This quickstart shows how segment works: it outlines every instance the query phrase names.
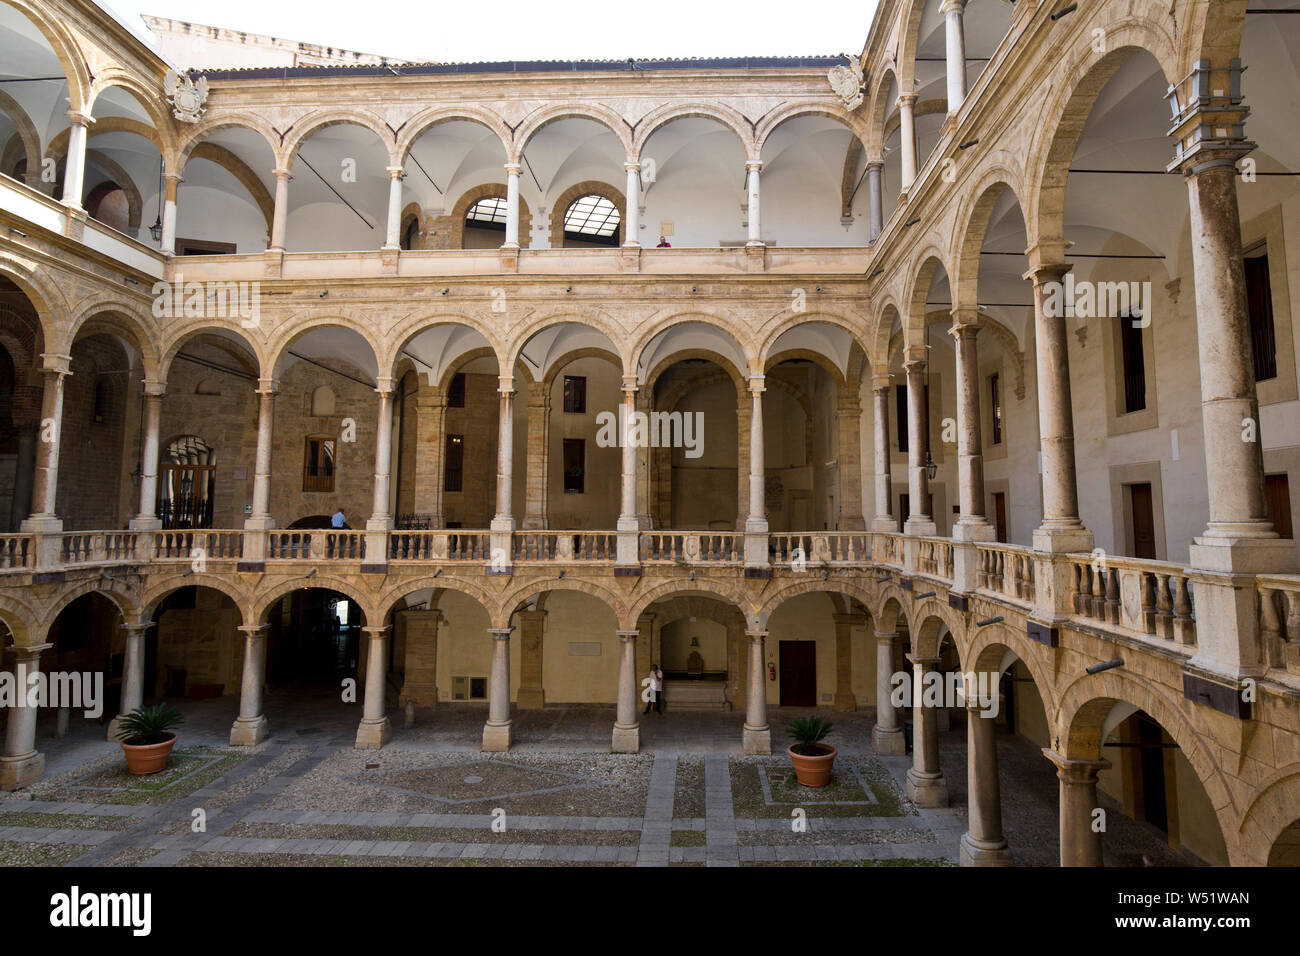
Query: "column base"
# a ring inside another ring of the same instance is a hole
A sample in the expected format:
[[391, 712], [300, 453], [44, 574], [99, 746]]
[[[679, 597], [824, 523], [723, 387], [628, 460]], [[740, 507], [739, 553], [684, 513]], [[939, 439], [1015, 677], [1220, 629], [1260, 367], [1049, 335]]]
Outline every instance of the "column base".
[[1193, 539], [1189, 552], [1190, 567], [1201, 570], [1248, 573], [1295, 573], [1297, 569], [1297, 551], [1293, 540], [1280, 538], [1211, 536], [1207, 534]]
[[508, 721], [502, 724], [485, 724], [483, 732], [481, 750], [485, 752], [508, 752], [512, 743], [512, 722]]
[[910, 769], [906, 776], [906, 791], [908, 799], [917, 807], [930, 808], [946, 807], [948, 803], [948, 789], [942, 773], [926, 774]]
[[1032, 536], [1032, 545], [1034, 550], [1051, 553], [1092, 552], [1095, 540], [1092, 532], [1081, 525], [1070, 527], [1053, 527], [1045, 525], [1035, 529]]
[[853, 712], [857, 710], [856, 697], [851, 693], [847, 693], [841, 694], [837, 693], [833, 699], [833, 711], [838, 712]]
[[262, 715], [249, 720], [238, 718], [232, 726], [230, 737], [230, 746], [252, 746], [258, 744], [267, 738], [269, 729], [266, 717]]
[[624, 727], [616, 723], [613, 728], [612, 734], [611, 753], [639, 753], [639, 723]]
[[0, 791], [12, 791], [35, 784], [42, 779], [46, 759], [43, 754], [34, 751], [19, 757], [0, 757]]
[[878, 755], [901, 756], [906, 754], [906, 738], [901, 728], [882, 728], [876, 725], [872, 732], [872, 745]]
[[960, 518], [952, 527], [951, 537], [953, 541], [968, 542], [993, 542], [996, 537], [996, 531], [992, 524], [983, 518], [976, 518], [970, 519]]
[[974, 840], [968, 832], [961, 837], [959, 852], [959, 864], [964, 867], [991, 867], [1010, 866], [1014, 864], [1011, 852], [1004, 840], [994, 843]]
[[403, 687], [402, 692], [399, 696], [398, 705], [404, 708], [408, 701], [414, 702], [418, 708], [435, 708], [438, 702], [438, 692], [435, 684], [411, 683], [407, 682]]
[[20, 531], [25, 534], [60, 534], [63, 530], [63, 523], [61, 519], [55, 516], [47, 516], [35, 515], [20, 521]]
[[110, 742], [118, 742], [117, 734], [120, 728], [121, 723], [125, 715], [117, 715], [109, 722], [106, 739]]
[[745, 725], [743, 730], [742, 743], [742, 753], [749, 755], [771, 755], [771, 738], [770, 727], [755, 728]]
[[931, 518], [908, 518], [904, 524], [903, 533], [908, 535], [926, 537], [932, 537], [937, 536], [937, 525]]
[[888, 516], [877, 516], [871, 520], [869, 530], [874, 533], [898, 533], [898, 524], [895, 518]]
[[131, 518], [129, 522], [129, 529], [133, 531], [157, 531], [162, 529], [162, 520], [156, 517], [144, 515]]
[[363, 719], [359, 725], [355, 745], [355, 749], [381, 749], [383, 745], [391, 739], [391, 723], [387, 717], [376, 719]]
[[516, 706], [519, 710], [539, 710], [545, 707], [544, 688], [531, 688], [521, 687], [517, 689]]

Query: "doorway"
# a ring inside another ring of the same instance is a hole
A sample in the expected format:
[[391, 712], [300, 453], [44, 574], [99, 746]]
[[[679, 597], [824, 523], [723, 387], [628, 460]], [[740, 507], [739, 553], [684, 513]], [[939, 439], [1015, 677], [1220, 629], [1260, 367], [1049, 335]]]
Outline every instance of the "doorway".
[[1007, 543], [1008, 539], [1007, 532], [1006, 493], [1002, 492], [996, 492], [992, 494], [993, 513], [996, 541], [1000, 543]]
[[1282, 538], [1293, 539], [1293, 531], [1288, 473], [1265, 475], [1265, 493], [1266, 515], [1272, 523], [1274, 531]]
[[1152, 485], [1148, 482], [1128, 485], [1131, 524], [1130, 535], [1134, 557], [1142, 559], [1156, 559], [1155, 531], [1153, 507]]
[[780, 673], [780, 706], [798, 706], [809, 707], [816, 706], [817, 699], [816, 676], [816, 641], [788, 641], [784, 640], [779, 643]]

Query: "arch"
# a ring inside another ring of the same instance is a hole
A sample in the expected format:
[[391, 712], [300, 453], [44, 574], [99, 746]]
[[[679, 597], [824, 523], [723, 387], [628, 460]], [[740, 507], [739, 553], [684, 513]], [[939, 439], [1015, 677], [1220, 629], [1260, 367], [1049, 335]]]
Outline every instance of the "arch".
[[[126, 232], [134, 238], [138, 233], [142, 220], [143, 199], [138, 188], [126, 170], [99, 150], [86, 149], [86, 160], [100, 166], [110, 177], [110, 182], [125, 194], [128, 206], [128, 216]], [[90, 196], [86, 196], [87, 212], [90, 206]]]
[[904, 610], [907, 593], [892, 583], [878, 589], [875, 602], [867, 605], [878, 630], [884, 633], [898, 631], [898, 624], [901, 619], [904, 627], [908, 628], [908, 619]]
[[[493, 324], [482, 316], [477, 316], [461, 311], [446, 309], [441, 311], [412, 313], [389, 327], [383, 343], [385, 348], [380, 352], [380, 369], [392, 375], [403, 356], [403, 350], [412, 340], [425, 331], [441, 326], [453, 326], [462, 328], [481, 337], [496, 356], [499, 370], [513, 367], [507, 358], [510, 353]], [[494, 325], [498, 327], [504, 324], [498, 321]]]
[[766, 361], [763, 368], [765, 379], [774, 381], [767, 378], [772, 370], [783, 363], [789, 361], [805, 360], [811, 362], [829, 375], [837, 390], [843, 390], [849, 385], [843, 373], [830, 358], [815, 350], [799, 348], [793, 348], [784, 350], [769, 357]]
[[[1056, 119], [1041, 126], [1026, 152], [1026, 168], [1032, 178], [1019, 197], [1030, 202], [1023, 209], [1030, 248], [1043, 241], [1063, 242], [1065, 194], [1069, 168], [1087, 120], [1100, 93], [1112, 76], [1129, 57], [1143, 50], [1154, 57], [1168, 84], [1179, 80], [1171, 39], [1161, 26], [1140, 18], [1117, 18], [1106, 30], [1108, 53], [1097, 53], [1091, 44], [1082, 44], [1068, 68], [1064, 72], [1060, 90], [1038, 112], [1039, 116]], [[1115, 15], [1103, 8], [1097, 15], [1102, 22]]]
[[946, 602], [933, 598], [928, 598], [912, 607], [908, 616], [913, 654], [919, 658], [938, 658], [941, 645], [940, 624], [951, 634], [961, 662], [966, 663], [965, 619], [957, 612], [950, 608]]
[[498, 137], [504, 156], [509, 157], [511, 153], [511, 131], [499, 116], [487, 109], [470, 104], [459, 104], [452, 106], [441, 106], [429, 107], [414, 115], [398, 128], [395, 149], [396, 165], [404, 165], [416, 141], [432, 128], [445, 122], [460, 121], [475, 123], [486, 128]]
[[370, 348], [378, 370], [393, 367], [380, 365], [380, 358], [384, 353], [381, 342], [376, 339], [373, 329], [374, 317], [347, 311], [339, 311], [313, 317], [302, 313], [286, 318], [278, 327], [279, 334], [270, 337], [265, 349], [271, 364], [264, 370], [264, 377], [277, 378], [293, 344], [314, 330], [332, 327], [342, 328], [360, 337]]
[[69, 89], [69, 110], [89, 112], [89, 93], [93, 80], [89, 66], [82, 55], [79, 44], [62, 19], [48, 14], [44, 10], [28, 0], [2, 0], [5, 4], [13, 8], [29, 20], [43, 36], [62, 66]]
[[473, 581], [459, 575], [454, 571], [448, 571], [436, 577], [430, 574], [403, 581], [399, 584], [385, 589], [374, 597], [375, 607], [384, 611], [383, 616], [375, 619], [377, 627], [382, 622], [387, 622], [398, 608], [397, 605], [412, 593], [423, 590], [444, 591], [454, 591], [477, 602], [487, 614], [494, 627], [507, 625], [498, 623], [502, 604], [485, 589]]
[[[742, 369], [729, 359], [725, 363], [736, 370], [738, 376], [747, 377], [752, 369], [760, 367], [756, 352], [752, 347], [752, 337], [742, 323], [722, 315], [705, 311], [691, 311], [666, 315], [652, 316], [641, 325], [643, 330], [635, 337], [629, 350], [629, 367], [639, 367], [648, 346], [662, 335], [666, 341], [676, 327], [693, 324], [704, 325], [722, 334], [745, 360], [746, 367]], [[639, 375], [642, 380], [646, 380], [647, 376]], [[750, 342], [748, 347], [742, 342]]]
[[[221, 146], [207, 142], [203, 142], [195, 145], [189, 159], [203, 159], [225, 168], [246, 190], [263, 215], [269, 235], [272, 228], [274, 215], [274, 200], [271, 194], [256, 173], [233, 152]], [[177, 169], [183, 171], [183, 166]]]
[[632, 144], [632, 131], [626, 120], [617, 112], [607, 107], [590, 104], [561, 103], [539, 109], [526, 118], [514, 131], [513, 145], [508, 154], [508, 162], [519, 163], [526, 147], [532, 136], [544, 127], [558, 120], [569, 118], [589, 119], [604, 126], [619, 139], [629, 160], [635, 155]]
[[831, 106], [826, 99], [787, 102], [767, 114], [756, 127], [754, 134], [754, 153], [747, 157], [751, 160], [760, 160], [763, 147], [774, 130], [788, 120], [804, 116], [820, 116], [832, 119], [845, 126], [852, 136], [861, 141], [864, 146], [868, 145], [868, 133], [864, 122], [852, 114], [846, 113], [842, 107]]
[[311, 577], [300, 575], [288, 581], [280, 581], [265, 591], [255, 592], [245, 610], [244, 619], [254, 625], [267, 623], [267, 617], [275, 605], [286, 595], [297, 590], [332, 590], [342, 594], [355, 603], [361, 610], [368, 626], [378, 626], [379, 618], [372, 614], [372, 602], [350, 582], [327, 571], [323, 571]]
[[278, 159], [277, 148], [282, 144], [282, 138], [279, 132], [262, 117], [254, 113], [221, 111], [223, 112], [208, 115], [179, 140], [176, 152], [176, 170], [182, 170], [196, 148], [214, 134], [224, 129], [242, 129], [257, 133], [271, 150], [273, 157]]
[[633, 162], [640, 162], [644, 146], [656, 131], [676, 120], [686, 118], [701, 118], [715, 121], [731, 131], [736, 135], [748, 159], [757, 159], [758, 151], [754, 146], [755, 124], [741, 113], [723, 103], [696, 103], [666, 104], [650, 111], [637, 122], [635, 135], [630, 153]]
[[567, 365], [584, 358], [600, 358], [613, 364], [621, 373], [623, 368], [621, 357], [610, 350], [598, 347], [583, 347], [566, 352], [548, 362], [548, 370], [545, 374], [541, 384], [545, 390], [549, 392], [559, 374]]
[[0, 624], [7, 628], [15, 646], [32, 646], [42, 642], [36, 636], [38, 629], [36, 623], [40, 617], [34, 609], [11, 593], [0, 594]]
[[[158, 90], [145, 84], [134, 74], [119, 66], [111, 66], [101, 74], [94, 76], [93, 85], [88, 98], [87, 112], [92, 114], [99, 97], [115, 88], [125, 91], [134, 99], [153, 124], [148, 134], [140, 130], [141, 124], [137, 121], [128, 121], [136, 128], [129, 130], [149, 138], [159, 150], [163, 157], [170, 159], [175, 157], [174, 124], [171, 116], [158, 105], [163, 100]], [[87, 132], [88, 139], [98, 132], [107, 132], [118, 128], [117, 124], [110, 124], [110, 129], [101, 129], [100, 124], [110, 120], [125, 120], [125, 117], [104, 117], [96, 120]]]
[[896, 69], [892, 63], [887, 63], [882, 67], [882, 71], [872, 91], [868, 106], [868, 138], [866, 144], [868, 162], [882, 161], [885, 139], [884, 130], [890, 104], [885, 100], [889, 91], [896, 86], [901, 90]]
[[[465, 217], [475, 203], [484, 198], [507, 198], [507, 186], [502, 183], [487, 183], [472, 188], [463, 193], [452, 209], [451, 237], [453, 249], [464, 249]], [[526, 201], [521, 195], [519, 201], [519, 232], [521, 248], [531, 248], [532, 213]]]
[[[26, 172], [29, 180], [34, 176], [39, 176], [41, 161], [40, 136], [34, 124], [28, 114], [12, 96], [0, 89], [0, 111], [9, 117], [16, 127], [16, 133], [24, 154], [26, 163]], [[0, 170], [8, 175], [8, 168]]]
[[665, 356], [646, 373], [642, 386], [649, 391], [653, 390], [664, 373], [675, 364], [692, 359], [704, 359], [719, 367], [721, 371], [733, 384], [737, 390], [738, 397], [744, 395], [748, 390], [747, 379], [743, 372], [724, 355], [708, 349], [696, 348], [676, 351]]
[[934, 244], [925, 247], [913, 261], [916, 265], [909, 272], [913, 277], [910, 287], [910, 296], [903, 326], [905, 347], [920, 345], [924, 342], [924, 333], [928, 320], [927, 297], [937, 269], [942, 269], [950, 284], [952, 272], [941, 250]]
[[241, 623], [247, 623], [246, 609], [249, 602], [248, 593], [238, 588], [218, 575], [208, 575], [201, 572], [190, 575], [177, 568], [175, 572], [165, 577], [151, 575], [151, 582], [140, 603], [140, 610], [141, 621], [147, 621], [151, 619], [157, 607], [164, 599], [177, 591], [190, 586], [206, 588], [221, 593], [232, 601], [240, 614]]
[[1049, 725], [1049, 731], [1054, 737], [1057, 731], [1052, 721], [1057, 708], [1053, 674], [1048, 663], [1043, 660], [1045, 646], [1029, 640], [1024, 635], [1003, 624], [995, 624], [975, 629], [969, 637], [964, 652], [958, 641], [959, 653], [968, 671], [994, 670], [1003, 657], [996, 649], [1003, 648], [1014, 653], [1027, 669], [1043, 702]]
[[291, 169], [300, 148], [313, 134], [331, 126], [340, 125], [354, 125], [372, 133], [390, 154], [390, 162], [394, 163], [394, 147], [393, 138], [386, 125], [381, 117], [368, 111], [348, 108], [336, 108], [309, 113], [285, 131], [283, 144], [276, 153], [280, 168]]
[[1024, 216], [1024, 188], [1019, 174], [1002, 162], [995, 162], [963, 197], [956, 216], [954, 234], [949, 247], [956, 251], [952, 271], [949, 276], [954, 307], [975, 307], [977, 300], [980, 256], [993, 210], [1005, 192], [1010, 191]]
[[632, 628], [623, 628], [622, 623], [628, 615], [628, 607], [624, 599], [616, 593], [603, 585], [587, 580], [566, 577], [562, 579], [548, 577], [545, 581], [529, 580], [507, 590], [502, 596], [498, 605], [502, 612], [511, 617], [526, 598], [540, 591], [550, 592], [565, 591], [585, 594], [602, 602], [613, 614], [620, 623], [620, 629], [635, 629], [635, 623]]
[[766, 620], [782, 605], [793, 598], [810, 593], [824, 593], [829, 596], [836, 595], [848, 598], [861, 604], [867, 616], [871, 616], [870, 607], [871, 589], [846, 580], [824, 581], [819, 579], [809, 580], [796, 580], [792, 578], [765, 600], [758, 610], [760, 617]]
[[124, 620], [136, 620], [135, 614], [137, 606], [136, 599], [127, 591], [123, 591], [111, 586], [105, 586], [106, 582], [102, 575], [98, 574], [74, 584], [59, 594], [41, 613], [41, 621], [38, 627], [40, 638], [43, 642], [50, 627], [61, 613], [74, 601], [83, 596], [94, 593], [100, 594], [109, 600], [117, 609]]
[[773, 363], [770, 352], [782, 335], [803, 325], [819, 323], [829, 325], [848, 333], [852, 341], [862, 352], [871, 367], [875, 367], [871, 352], [862, 338], [862, 333], [867, 324], [865, 317], [858, 318], [856, 322], [848, 317], [829, 312], [821, 312], [784, 310], [760, 327], [757, 354], [759, 366], [765, 368]]
[[620, 216], [619, 228], [625, 242], [630, 241], [626, 235], [627, 211], [627, 201], [623, 192], [613, 185], [597, 180], [588, 180], [576, 184], [565, 190], [552, 205], [550, 240], [551, 249], [563, 248], [565, 233], [565, 219], [569, 209], [578, 199], [590, 195], [596, 195], [606, 199], [614, 205]]
[[747, 628], [758, 624], [756, 610], [746, 611], [746, 601], [740, 594], [729, 591], [723, 582], [706, 579], [688, 580], [684, 576], [679, 579], [662, 583], [641, 594], [627, 607], [626, 616], [620, 619], [620, 628], [627, 630], [634, 630], [641, 615], [655, 602], [666, 597], [678, 595], [686, 596], [700, 595], [718, 600], [735, 608], [744, 616]]
[[157, 336], [137, 310], [135, 305], [113, 297], [113, 293], [103, 293], [81, 304], [77, 317], [71, 324], [68, 333], [69, 348], [79, 337], [102, 331], [110, 331], [126, 339], [140, 356], [145, 379], [155, 380], [158, 372], [158, 359], [153, 344]]
[[264, 358], [257, 345], [246, 333], [238, 322], [230, 326], [214, 325], [212, 319], [198, 319], [190, 326], [178, 329], [168, 329], [172, 333], [164, 339], [157, 374], [159, 381], [166, 382], [172, 364], [182, 348], [191, 340], [205, 333], [213, 332], [232, 333], [245, 347], [253, 360], [253, 375], [258, 375], [265, 366]]
[[[61, 289], [50, 280], [48, 269], [29, 260], [23, 259], [7, 251], [0, 250], [0, 275], [12, 281], [30, 302], [38, 314], [45, 352], [66, 351], [65, 339], [62, 331], [66, 326], [70, 310]], [[71, 342], [70, 334], [66, 341]]]
[[1300, 767], [1291, 764], [1261, 781], [1255, 797], [1243, 815], [1236, 842], [1240, 857], [1230, 860], [1232, 865], [1249, 865], [1264, 866], [1269, 864], [1271, 852], [1284, 832], [1293, 825], [1300, 813]]

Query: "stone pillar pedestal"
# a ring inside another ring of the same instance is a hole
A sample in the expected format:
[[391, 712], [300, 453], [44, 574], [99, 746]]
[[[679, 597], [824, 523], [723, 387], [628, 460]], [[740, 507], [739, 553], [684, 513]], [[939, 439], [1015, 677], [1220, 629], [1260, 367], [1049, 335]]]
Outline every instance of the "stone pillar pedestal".
[[516, 705], [519, 710], [538, 710], [545, 706], [542, 665], [543, 661], [545, 611], [522, 611], [518, 615], [521, 638], [520, 659], [520, 685], [516, 693]]
[[385, 699], [387, 675], [387, 647], [389, 627], [362, 627], [362, 633], [367, 639], [367, 655], [363, 717], [359, 725], [355, 745], [357, 749], [380, 749], [391, 737], [391, 724], [386, 714]]
[[489, 685], [489, 716], [483, 731], [481, 750], [487, 752], [507, 752], [512, 744], [512, 727], [510, 693], [510, 672], [509, 641], [512, 628], [490, 628], [488, 632], [493, 641], [492, 658]]
[[766, 696], [764, 650], [764, 643], [767, 631], [746, 631], [749, 641], [748, 679], [746, 713], [746, 718], [743, 729], [742, 748], [744, 754], [761, 754], [766, 755], [771, 753], [771, 736], [766, 713]]
[[876, 722], [872, 732], [872, 744], [876, 752], [881, 755], [901, 756], [906, 754], [906, 741], [892, 697], [893, 691], [893, 652], [896, 632], [876, 631]]
[[914, 667], [913, 682], [913, 719], [914, 723], [913, 766], [906, 775], [906, 792], [909, 800], [919, 807], [942, 807], [948, 805], [948, 789], [940, 767], [938, 749], [938, 726], [936, 709], [923, 704], [924, 676], [938, 664], [938, 659], [917, 658], [908, 655]]
[[1056, 765], [1060, 784], [1060, 840], [1061, 866], [1103, 866], [1101, 833], [1093, 829], [1093, 811], [1098, 807], [1097, 790], [1097, 775], [1100, 770], [1109, 768], [1110, 762], [1103, 760], [1092, 761], [1068, 759], [1044, 747], [1043, 754]]
[[399, 700], [399, 707], [413, 701], [419, 707], [434, 707], [438, 703], [437, 672], [438, 633], [442, 620], [442, 612], [435, 610], [411, 610], [399, 611], [398, 615], [405, 627], [405, 676]]
[[1013, 861], [1002, 828], [996, 745], [995, 709], [983, 706], [986, 702], [968, 699], [967, 718], [968, 738], [968, 830], [960, 840], [959, 861], [962, 866], [1010, 866]]
[[[4, 750], [0, 757], [0, 791], [13, 791], [39, 782], [43, 776], [45, 761], [44, 755], [37, 752], [35, 745], [35, 733], [38, 708], [26, 706], [25, 688], [17, 704], [9, 710], [4, 739]], [[11, 647], [7, 649], [15, 661], [15, 668], [23, 668], [28, 678], [39, 672], [39, 656], [41, 652], [54, 646], [48, 643], [39, 645]]]
[[619, 676], [616, 721], [613, 728], [611, 750], [616, 753], [635, 753], [639, 751], [639, 724], [637, 714], [637, 671], [636, 648], [639, 631], [617, 631], [620, 644]]
[[269, 630], [269, 624], [244, 625], [238, 628], [245, 636], [245, 643], [241, 686], [240, 713], [231, 730], [230, 746], [252, 746], [260, 743], [268, 736], [268, 724], [263, 711], [263, 689], [265, 670], [265, 639]]

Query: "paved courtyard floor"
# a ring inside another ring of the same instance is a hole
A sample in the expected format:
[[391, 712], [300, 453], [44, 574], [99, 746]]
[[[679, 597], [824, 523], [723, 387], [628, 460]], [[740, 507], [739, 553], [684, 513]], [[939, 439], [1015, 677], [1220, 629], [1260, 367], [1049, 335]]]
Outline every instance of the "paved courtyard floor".
[[[360, 707], [339, 705], [336, 694], [301, 691], [269, 694], [266, 706], [271, 735], [255, 748], [230, 748], [227, 734], [238, 709], [235, 698], [186, 702], [180, 742], [166, 771], [143, 779], [125, 774], [120, 750], [98, 722], [77, 721], [69, 735], [55, 740], [53, 722], [41, 721], [37, 745], [47, 756], [46, 780], [19, 793], [0, 795], [0, 865], [155, 866], [585, 865], [694, 866], [798, 865], [955, 866], [966, 821], [965, 728], [941, 733], [941, 762], [951, 797], [947, 809], [916, 808], [906, 799], [904, 784], [911, 757], [880, 757], [870, 747], [871, 713], [830, 714], [838, 753], [832, 785], [817, 791], [795, 785], [784, 749], [785, 725], [810, 709], [772, 709], [773, 757], [740, 754], [741, 713], [669, 713], [642, 716], [641, 754], [609, 754], [613, 706], [554, 706], [515, 714], [515, 746], [508, 754], [482, 754], [478, 747], [486, 706], [455, 704], [420, 712], [411, 728], [393, 711], [393, 740], [379, 752], [353, 749]], [[1004, 825], [1017, 864], [1051, 866], [1058, 862], [1057, 783], [1054, 769], [1027, 740], [1003, 733], [998, 740]], [[1107, 800], [1106, 863], [1115, 866], [1195, 865], [1198, 861], [1169, 847], [1164, 835], [1148, 824], [1132, 822]]]

